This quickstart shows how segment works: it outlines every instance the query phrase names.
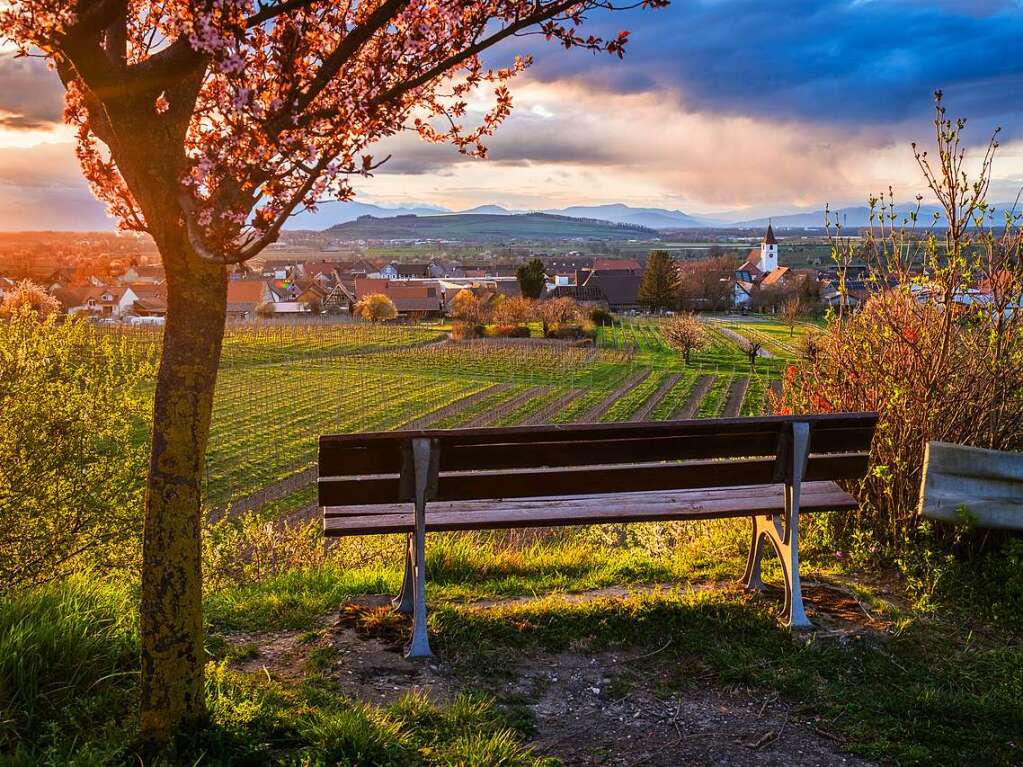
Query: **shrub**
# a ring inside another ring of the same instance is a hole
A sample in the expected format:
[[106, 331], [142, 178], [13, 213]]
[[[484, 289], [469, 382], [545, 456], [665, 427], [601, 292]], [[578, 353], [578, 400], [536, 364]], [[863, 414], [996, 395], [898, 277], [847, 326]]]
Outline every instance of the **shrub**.
[[486, 329], [484, 325], [467, 322], [457, 322], [452, 324], [451, 338], [455, 340], [464, 340], [484, 337]]
[[34, 313], [41, 318], [60, 313], [60, 303], [40, 286], [29, 280], [23, 280], [16, 285], [15, 289], [7, 293], [0, 305], [0, 319], [8, 319], [24, 311]]
[[870, 474], [858, 489], [863, 504], [858, 523], [867, 526], [882, 543], [897, 546], [915, 538], [918, 496], [925, 444], [934, 440], [1006, 450], [1023, 449], [1023, 336], [1017, 331], [1002, 340], [1005, 355], [997, 357], [990, 325], [975, 318], [961, 318], [945, 333], [942, 329], [945, 311], [937, 305], [919, 303], [907, 288], [874, 296], [856, 314], [844, 320], [832, 319], [826, 330], [814, 336], [810, 354], [787, 372], [782, 406], [792, 412], [875, 411], [881, 416], [872, 448]]
[[384, 294], [371, 294], [362, 298], [355, 307], [355, 315], [361, 319], [376, 323], [394, 319], [399, 314], [392, 300]]
[[595, 307], [590, 312], [589, 318], [591, 322], [600, 327], [607, 327], [613, 325], [614, 321], [613, 315], [608, 311], [599, 307]]
[[36, 314], [23, 312], [0, 327], [0, 592], [60, 576], [85, 565], [123, 565], [137, 560], [142, 521], [143, 483], [138, 480], [147, 473], [149, 399], [144, 385], [153, 371], [153, 361], [128, 342], [94, 328], [78, 317], [58, 324], [53, 317], [41, 322]]
[[512, 324], [497, 324], [490, 329], [490, 334], [496, 337], [527, 338], [531, 336], [530, 328], [526, 325]]
[[[869, 474], [858, 488], [861, 504], [858, 535], [868, 534], [892, 549], [907, 549], [920, 538], [917, 507], [925, 445], [932, 440], [1003, 450], [1023, 450], [1023, 234], [1019, 216], [1008, 212], [997, 224], [985, 201], [996, 143], [990, 142], [979, 180], [970, 180], [961, 169], [963, 150], [959, 134], [966, 122], [947, 119], [938, 94], [936, 126], [937, 149], [932, 160], [914, 145], [916, 159], [945, 216], [933, 219], [944, 228], [922, 238], [915, 232], [916, 212], [904, 219], [890, 194], [871, 200], [873, 226], [860, 244], [833, 235], [833, 253], [837, 265], [840, 312], [808, 346], [801, 366], [788, 369], [781, 406], [793, 412], [877, 411], [880, 419], [871, 450]], [[848, 310], [844, 273], [852, 258], [863, 256], [877, 279], [874, 294], [852, 315]], [[942, 527], [937, 534], [949, 541], [953, 533]]]

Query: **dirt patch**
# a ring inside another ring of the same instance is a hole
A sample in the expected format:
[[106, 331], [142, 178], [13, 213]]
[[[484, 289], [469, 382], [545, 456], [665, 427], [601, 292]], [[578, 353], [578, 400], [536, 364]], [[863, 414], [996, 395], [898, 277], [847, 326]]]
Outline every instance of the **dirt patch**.
[[[530, 712], [536, 729], [529, 742], [535, 754], [558, 757], [567, 766], [609, 765], [613, 767], [701, 765], [814, 767], [828, 765], [866, 766], [871, 763], [844, 753], [842, 741], [805, 706], [767, 691], [715, 684], [715, 674], [697, 670], [679, 680], [680, 667], [667, 636], [663, 645], [650, 649], [594, 653], [578, 649], [556, 654], [515, 654], [508, 657], [511, 674], [481, 680], [499, 703], [511, 703]], [[340, 695], [377, 705], [390, 705], [412, 690], [422, 691], [437, 703], [448, 703], [464, 690], [480, 688], [480, 678], [465, 678], [442, 658], [411, 661], [402, 658], [401, 648], [411, 626], [408, 617], [393, 613], [388, 595], [351, 598], [314, 630], [228, 635], [232, 668], [293, 684], [316, 672], [335, 681]], [[818, 629], [805, 636], [827, 641], [856, 636], [881, 641], [891, 628], [844, 586], [807, 580], [803, 586], [807, 610]], [[656, 584], [630, 588], [617, 586], [564, 596], [569, 603], [623, 597], [639, 592], [670, 588], [678, 584]], [[483, 610], [529, 604], [531, 597], [471, 602], [468, 609]], [[768, 587], [761, 597], [780, 607], [783, 599], [781, 588]], [[737, 587], [716, 582], [689, 584], [694, 589]]]
[[753, 692], [743, 688], [718, 689], [695, 677], [685, 689], [665, 696], [655, 693], [660, 676], [641, 655], [633, 653], [607, 653], [591, 656], [565, 653], [528, 659], [520, 666], [518, 679], [509, 693], [536, 698], [533, 710], [538, 733], [531, 744], [537, 754], [559, 757], [565, 765], [612, 765], [618, 767], [697, 765], [868, 765], [864, 761], [843, 753], [841, 743], [819, 722], [798, 712], [774, 695]]
[[724, 410], [723, 417], [733, 417], [738, 416], [745, 399], [749, 384], [749, 376], [737, 376], [732, 381], [729, 388], [729, 392]]

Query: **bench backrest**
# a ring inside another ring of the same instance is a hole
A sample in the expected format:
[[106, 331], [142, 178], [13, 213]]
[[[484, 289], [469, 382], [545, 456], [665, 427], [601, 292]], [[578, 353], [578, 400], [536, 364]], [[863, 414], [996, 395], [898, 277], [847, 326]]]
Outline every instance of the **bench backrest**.
[[319, 505], [328, 507], [398, 503], [412, 500], [414, 491], [412, 440], [428, 439], [431, 446], [431, 499], [443, 501], [557, 496], [768, 484], [786, 481], [791, 470], [792, 423], [810, 424], [809, 457], [803, 477], [806, 481], [854, 479], [864, 477], [877, 416], [871, 412], [799, 416], [779, 416], [620, 424], [588, 424], [386, 432], [322, 436], [319, 447]]

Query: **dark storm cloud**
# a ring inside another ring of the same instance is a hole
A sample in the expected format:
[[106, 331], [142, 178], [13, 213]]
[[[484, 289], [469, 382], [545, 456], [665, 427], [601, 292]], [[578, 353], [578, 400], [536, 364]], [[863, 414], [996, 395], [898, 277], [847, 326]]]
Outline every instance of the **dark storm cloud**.
[[532, 76], [546, 81], [580, 76], [592, 87], [619, 92], [677, 89], [685, 107], [697, 111], [841, 123], [890, 124], [928, 115], [933, 89], [944, 88], [950, 109], [984, 123], [1017, 121], [1023, 109], [1023, 3], [1009, 0], [781, 0], [675, 0], [668, 9], [591, 14], [591, 29], [606, 35], [623, 28], [631, 31], [630, 47], [624, 62], [584, 54], [556, 55], [531, 44], [538, 54]]
[[63, 101], [63, 90], [55, 73], [49, 70], [42, 59], [24, 57], [16, 58], [11, 54], [0, 54], [0, 128], [12, 130], [43, 130], [51, 128], [62, 121]]

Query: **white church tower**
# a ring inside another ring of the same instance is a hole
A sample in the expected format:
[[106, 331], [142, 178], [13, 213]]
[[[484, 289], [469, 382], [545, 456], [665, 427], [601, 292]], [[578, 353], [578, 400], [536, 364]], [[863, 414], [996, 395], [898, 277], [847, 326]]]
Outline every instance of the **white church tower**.
[[778, 268], [778, 242], [775, 237], [771, 224], [769, 224], [766, 234], [761, 244], [761, 257], [759, 267], [761, 271], [765, 274], [771, 273]]

